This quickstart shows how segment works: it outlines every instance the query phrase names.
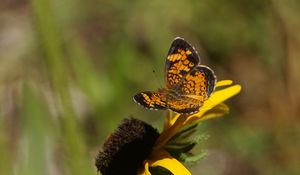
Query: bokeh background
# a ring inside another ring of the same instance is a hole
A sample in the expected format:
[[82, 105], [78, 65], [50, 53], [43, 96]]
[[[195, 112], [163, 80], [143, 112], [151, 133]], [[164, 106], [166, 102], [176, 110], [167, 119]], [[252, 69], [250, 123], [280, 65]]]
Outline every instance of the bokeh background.
[[149, 1], [91, 0], [87, 1], [73, 0], [1, 0], [0, 7], [0, 175], [16, 174], [31, 175], [96, 175], [94, 160], [105, 138], [118, 124], [124, 117], [135, 117], [151, 123], [158, 128], [162, 127], [164, 112], [147, 111], [134, 103], [131, 96], [142, 90], [154, 90], [164, 86], [163, 80], [165, 57], [172, 41], [177, 36], [181, 36], [197, 48], [203, 64], [208, 65], [214, 70], [219, 79], [230, 79], [243, 86], [242, 93], [226, 102], [232, 110], [226, 117], [205, 121], [203, 131], [211, 136], [201, 148], [208, 150], [208, 156], [196, 165], [189, 167], [193, 174], [220, 175], [300, 175], [300, 169], [300, 107], [300, 0], [257, 0], [245, 1], [241, 0], [223, 1], [213, 0], [163, 1], [155, 0]]

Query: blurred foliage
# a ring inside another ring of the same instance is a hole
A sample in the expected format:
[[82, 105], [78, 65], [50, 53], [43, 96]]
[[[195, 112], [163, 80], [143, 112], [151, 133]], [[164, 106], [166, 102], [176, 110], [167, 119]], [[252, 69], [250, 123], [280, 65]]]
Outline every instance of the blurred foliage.
[[268, 174], [277, 175], [286, 174], [295, 175], [300, 173], [300, 124], [299, 119], [300, 107], [300, 32], [300, 1], [258, 0], [246, 1], [238, 0], [228, 1], [206, 0], [171, 1], [124, 1], [34, 0], [27, 1], [5, 0], [0, 4], [0, 163], [0, 174], [47, 174], [51, 175], [70, 174], [96, 174], [94, 159], [104, 140], [122, 118], [132, 116], [154, 123], [156, 127], [161, 127], [164, 112], [147, 111], [133, 103], [132, 96], [142, 90], [153, 90], [163, 86], [163, 74], [165, 57], [172, 39], [177, 36], [183, 37], [197, 48], [203, 63], [214, 69], [219, 79], [232, 79], [243, 86], [242, 93], [230, 101], [231, 112], [229, 116], [221, 119], [215, 119], [204, 123], [205, 131], [212, 136], [202, 146], [208, 149], [208, 156], [198, 164], [190, 168], [193, 174], [228, 175], [243, 174]]

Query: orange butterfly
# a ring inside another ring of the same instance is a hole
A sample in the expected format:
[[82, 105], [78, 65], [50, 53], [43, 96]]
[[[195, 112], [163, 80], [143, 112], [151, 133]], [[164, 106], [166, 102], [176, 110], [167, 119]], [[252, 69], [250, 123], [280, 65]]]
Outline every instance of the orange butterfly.
[[170, 48], [166, 59], [165, 70], [165, 79], [166, 87], [157, 91], [148, 91], [142, 92], [137, 94], [133, 97], [134, 101], [148, 109], [160, 110], [161, 109], [169, 109], [175, 112], [180, 113], [188, 114], [197, 112], [204, 102], [211, 94], [214, 91], [216, 82], [216, 77], [213, 71], [208, 67], [200, 64], [200, 58], [196, 50], [188, 43], [182, 38], [176, 37], [172, 43]]

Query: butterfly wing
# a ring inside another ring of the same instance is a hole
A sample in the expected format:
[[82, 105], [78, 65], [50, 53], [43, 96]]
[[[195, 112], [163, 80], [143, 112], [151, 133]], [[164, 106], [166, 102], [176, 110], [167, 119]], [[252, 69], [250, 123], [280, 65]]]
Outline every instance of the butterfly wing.
[[200, 106], [199, 100], [197, 99], [183, 96], [179, 98], [168, 93], [155, 92], [149, 91], [145, 91], [147, 92], [142, 92], [137, 94], [133, 97], [134, 101], [144, 107], [151, 110], [159, 110], [170, 109], [175, 112], [180, 113], [192, 113], [197, 112]]
[[165, 68], [165, 76], [166, 88], [169, 89], [174, 89], [178, 88], [181, 84], [183, 79], [188, 73], [189, 72], [200, 63], [200, 58], [194, 48], [182, 38], [176, 37], [172, 43], [167, 56]]
[[199, 100], [195, 98], [191, 98], [187, 96], [180, 96], [180, 98], [178, 98], [178, 96], [169, 97], [167, 102], [168, 108], [175, 112], [179, 113], [188, 114], [194, 113], [198, 111], [201, 104]]
[[153, 109], [156, 110], [167, 109], [166, 98], [166, 93], [159, 92], [145, 91], [147, 92], [142, 92], [137, 94], [133, 97], [134, 101], [139, 104], [148, 109], [153, 110]]
[[202, 65], [198, 65], [187, 74], [184, 78], [181, 86], [181, 90], [180, 94], [182, 94], [190, 97], [194, 97], [200, 100], [200, 104], [201, 103], [208, 98], [215, 88], [216, 81], [216, 77], [214, 73], [209, 67]]
[[184, 78], [182, 82], [181, 89], [177, 89], [176, 95], [172, 95], [172, 93], [170, 93], [167, 97], [167, 102], [168, 108], [176, 112], [181, 113], [193, 113], [197, 112], [204, 102], [210, 95], [213, 91], [215, 87], [216, 79], [214, 72], [208, 67], [202, 65], [198, 65], [187, 74]]

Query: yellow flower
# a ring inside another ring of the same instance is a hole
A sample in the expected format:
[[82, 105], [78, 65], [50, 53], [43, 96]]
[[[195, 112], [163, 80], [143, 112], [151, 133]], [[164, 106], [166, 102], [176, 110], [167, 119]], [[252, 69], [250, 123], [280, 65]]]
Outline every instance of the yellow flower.
[[168, 170], [175, 175], [191, 175], [191, 173], [176, 159], [169, 154], [164, 148], [164, 147], [171, 138], [184, 126], [202, 121], [208, 119], [212, 118], [219, 117], [229, 112], [229, 107], [222, 102], [230, 98], [239, 93], [241, 89], [241, 85], [232, 85], [232, 80], [224, 80], [217, 82], [216, 87], [221, 89], [213, 92], [209, 98], [205, 101], [203, 105], [197, 113], [189, 115], [183, 114], [178, 114], [174, 115], [170, 110], [167, 116], [163, 131], [159, 137], [156, 141], [152, 152], [148, 158], [144, 162], [144, 166], [137, 175], [151, 175], [149, 168], [159, 166], [164, 168]]

